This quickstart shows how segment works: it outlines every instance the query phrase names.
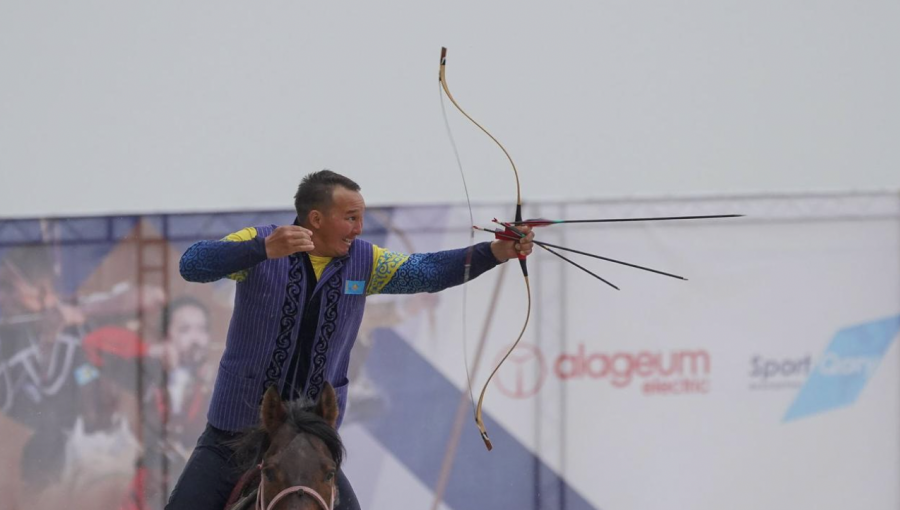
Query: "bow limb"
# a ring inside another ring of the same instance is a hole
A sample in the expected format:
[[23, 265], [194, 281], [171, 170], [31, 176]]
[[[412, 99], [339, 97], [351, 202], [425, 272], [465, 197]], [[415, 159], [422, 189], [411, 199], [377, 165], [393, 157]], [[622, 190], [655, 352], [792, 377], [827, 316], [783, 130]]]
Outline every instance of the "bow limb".
[[449, 90], [445, 75], [446, 57], [447, 49], [442, 47], [440, 66], [439, 79], [444, 92], [453, 105], [468, 119], [490, 138], [504, 153], [511, 165], [515, 175], [517, 198], [516, 222], [522, 221], [521, 211], [522, 205], [521, 189], [518, 171], [514, 162], [509, 153], [501, 143], [479, 123], [463, 110], [455, 100]]
[[[531, 292], [526, 259], [525, 255], [518, 256], [525, 283], [528, 297], [526, 317], [520, 333], [517, 339], [491, 373], [484, 385], [480, 394], [475, 411], [475, 421], [487, 449], [491, 451], [492, 445], [483, 422], [482, 409], [487, 388], [493, 377], [521, 340], [527, 328], [531, 313]], [[447, 49], [442, 47], [440, 63], [439, 80], [442, 88], [447, 97], [460, 113], [468, 119], [490, 138], [504, 153], [511, 165], [515, 176], [517, 199], [516, 203], [515, 222], [522, 222], [522, 200], [519, 174], [515, 164], [510, 154], [500, 142], [480, 124], [462, 109], [451, 94], [446, 79], [446, 61]]]
[[492, 379], [502, 365], [515, 349], [523, 337], [527, 327], [530, 318], [531, 308], [531, 292], [529, 279], [526, 274], [524, 277], [528, 298], [527, 312], [525, 321], [517, 339], [493, 370], [485, 383], [480, 394], [475, 413], [475, 420], [486, 446], [489, 451], [492, 449], [492, 444], [487, 434], [482, 417], [482, 409], [486, 391]]

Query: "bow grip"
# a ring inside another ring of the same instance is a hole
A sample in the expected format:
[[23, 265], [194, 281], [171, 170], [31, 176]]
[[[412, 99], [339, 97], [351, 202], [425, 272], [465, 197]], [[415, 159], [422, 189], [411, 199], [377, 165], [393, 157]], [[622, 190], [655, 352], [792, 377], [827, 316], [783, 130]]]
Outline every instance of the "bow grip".
[[[522, 239], [522, 235], [508, 226], [504, 230], [495, 232], [495, 239], [505, 241], [518, 241]], [[524, 275], [527, 276], [527, 267], [526, 260], [527, 256], [517, 252], [517, 256]]]

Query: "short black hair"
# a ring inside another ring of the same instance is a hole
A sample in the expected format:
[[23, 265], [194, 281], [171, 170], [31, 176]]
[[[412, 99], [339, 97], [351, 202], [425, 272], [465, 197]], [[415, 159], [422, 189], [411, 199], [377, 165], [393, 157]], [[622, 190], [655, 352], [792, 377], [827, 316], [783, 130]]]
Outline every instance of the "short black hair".
[[313, 210], [326, 210], [331, 206], [334, 187], [340, 186], [352, 191], [358, 192], [361, 188], [356, 182], [331, 170], [325, 169], [306, 175], [302, 180], [294, 197], [294, 203], [299, 225], [305, 223], [309, 213]]
[[182, 295], [170, 301], [162, 310], [161, 323], [161, 330], [163, 337], [167, 337], [171, 326], [171, 320], [177, 310], [188, 307], [193, 307], [202, 311], [208, 320], [209, 318], [209, 309], [203, 302], [196, 298], [188, 295]]

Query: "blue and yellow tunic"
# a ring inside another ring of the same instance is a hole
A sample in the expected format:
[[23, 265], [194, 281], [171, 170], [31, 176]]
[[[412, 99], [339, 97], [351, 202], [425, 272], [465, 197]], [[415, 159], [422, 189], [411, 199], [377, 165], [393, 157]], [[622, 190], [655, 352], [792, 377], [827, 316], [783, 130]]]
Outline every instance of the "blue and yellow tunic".
[[[439, 291], [463, 283], [468, 248], [421, 254], [405, 254], [388, 250], [359, 239], [354, 240], [347, 255], [339, 258], [318, 257], [300, 253], [277, 259], [267, 259], [264, 239], [278, 226], [266, 225], [244, 229], [217, 241], [201, 241], [189, 247], [180, 260], [180, 272], [187, 281], [209, 282], [228, 277], [238, 282], [233, 313], [208, 415], [209, 424], [222, 430], [237, 431], [258, 423], [258, 403], [266, 388], [277, 384], [283, 395], [290, 397], [301, 395], [316, 399], [326, 379], [336, 389], [341, 418], [346, 405], [347, 377], [350, 353], [362, 319], [366, 296], [377, 294], [408, 294]], [[490, 249], [490, 243], [480, 243], [473, 247], [469, 279], [474, 278], [498, 264]]]

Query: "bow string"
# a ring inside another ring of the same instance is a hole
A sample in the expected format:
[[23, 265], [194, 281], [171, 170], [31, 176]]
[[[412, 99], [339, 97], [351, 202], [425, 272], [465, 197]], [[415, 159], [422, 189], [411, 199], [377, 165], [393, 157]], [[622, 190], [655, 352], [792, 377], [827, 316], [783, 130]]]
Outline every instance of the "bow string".
[[[490, 451], [493, 447], [483, 421], [482, 413], [486, 390], [492, 379], [502, 365], [515, 349], [525, 334], [530, 319], [532, 304], [531, 291], [527, 265], [526, 256], [519, 252], [518, 257], [526, 288], [527, 296], [527, 307], [526, 316], [521, 330], [516, 340], [492, 371], [486, 381], [480, 393], [475, 410], [475, 421], [486, 447]], [[522, 202], [521, 187], [518, 170], [511, 156], [504, 146], [493, 135], [461, 108], [450, 92], [446, 79], [446, 61], [447, 49], [442, 47], [440, 62], [439, 80], [442, 91], [458, 111], [491, 139], [502, 151], [508, 160], [514, 173], [516, 186], [516, 199], [515, 222], [522, 222]], [[468, 281], [470, 269], [472, 252], [472, 242], [468, 251], [463, 286]], [[468, 370], [468, 359], [466, 358], [467, 379], [471, 395], [471, 381]], [[472, 210], [466, 187], [467, 202], [472, 220]], [[459, 167], [465, 187], [465, 176], [460, 163]]]

